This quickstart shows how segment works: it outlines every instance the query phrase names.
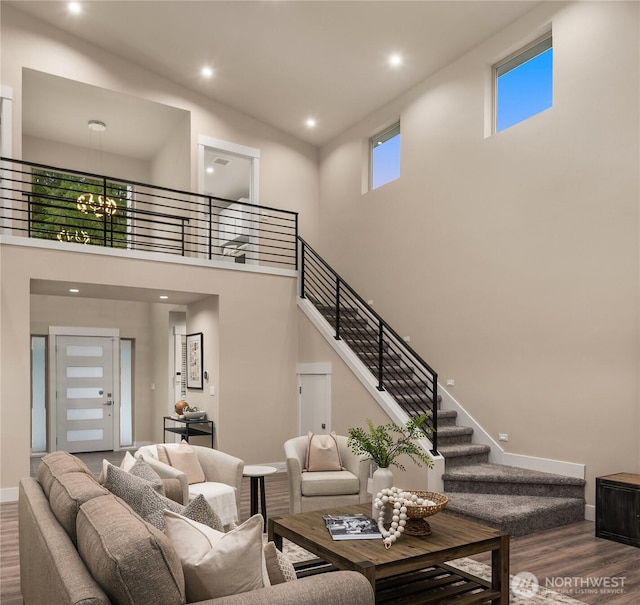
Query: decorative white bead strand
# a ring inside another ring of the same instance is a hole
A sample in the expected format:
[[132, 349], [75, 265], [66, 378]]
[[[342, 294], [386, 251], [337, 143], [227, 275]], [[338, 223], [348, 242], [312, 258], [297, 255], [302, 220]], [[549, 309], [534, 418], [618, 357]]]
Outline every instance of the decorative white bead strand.
[[[434, 505], [434, 502], [420, 498], [416, 495], [396, 487], [392, 487], [377, 493], [374, 500], [374, 507], [379, 511], [378, 522], [378, 528], [383, 537], [384, 544], [387, 549], [401, 536], [405, 529], [408, 517], [407, 514], [407, 504], [415, 506], [430, 505]], [[391, 506], [393, 509], [392, 521], [389, 530], [384, 527], [385, 509], [386, 506]]]

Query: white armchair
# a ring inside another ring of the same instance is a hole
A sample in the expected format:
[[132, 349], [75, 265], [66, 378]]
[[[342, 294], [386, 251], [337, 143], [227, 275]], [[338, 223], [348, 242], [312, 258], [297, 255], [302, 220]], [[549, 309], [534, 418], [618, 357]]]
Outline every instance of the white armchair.
[[301, 436], [285, 441], [284, 448], [288, 472], [290, 499], [290, 513], [298, 513], [338, 506], [363, 503], [371, 500], [367, 492], [370, 464], [370, 459], [354, 454], [347, 445], [347, 436], [336, 436], [338, 447], [344, 471], [329, 471], [309, 472], [305, 470], [308, 442], [308, 436]]
[[[219, 516], [226, 529], [232, 527], [237, 523], [240, 506], [242, 479], [244, 464], [243, 460], [217, 450], [201, 446], [189, 445], [194, 451], [203, 470], [206, 482], [188, 484], [187, 474], [159, 460], [156, 444], [139, 448], [134, 455], [138, 459], [141, 455], [163, 479], [179, 479], [182, 490], [182, 504], [186, 504], [201, 493]], [[161, 444], [169, 448], [176, 447], [180, 444]]]

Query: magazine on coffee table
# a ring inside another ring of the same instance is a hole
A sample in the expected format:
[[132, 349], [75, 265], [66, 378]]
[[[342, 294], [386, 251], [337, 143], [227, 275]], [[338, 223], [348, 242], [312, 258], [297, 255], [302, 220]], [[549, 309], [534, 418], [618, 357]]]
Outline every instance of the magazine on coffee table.
[[330, 534], [333, 540], [383, 539], [376, 522], [371, 518], [362, 514], [347, 514], [345, 515], [324, 515], [323, 518]]

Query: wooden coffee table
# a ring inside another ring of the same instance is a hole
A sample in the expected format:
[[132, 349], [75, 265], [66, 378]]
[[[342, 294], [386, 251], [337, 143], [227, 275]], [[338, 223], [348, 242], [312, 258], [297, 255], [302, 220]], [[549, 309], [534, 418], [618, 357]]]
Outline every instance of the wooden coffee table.
[[[444, 603], [451, 600], [461, 605], [491, 601], [497, 605], [507, 605], [509, 601], [509, 536], [487, 527], [442, 513], [429, 517], [432, 534], [426, 537], [403, 536], [387, 550], [381, 540], [332, 540], [321, 517], [325, 514], [371, 513], [371, 504], [341, 507], [328, 510], [288, 515], [269, 519], [268, 536], [281, 550], [283, 537], [316, 555], [327, 567], [357, 571], [368, 578], [376, 594], [376, 603], [413, 604], [429, 604]], [[447, 561], [488, 551], [492, 553], [492, 581], [487, 581], [447, 565]]]

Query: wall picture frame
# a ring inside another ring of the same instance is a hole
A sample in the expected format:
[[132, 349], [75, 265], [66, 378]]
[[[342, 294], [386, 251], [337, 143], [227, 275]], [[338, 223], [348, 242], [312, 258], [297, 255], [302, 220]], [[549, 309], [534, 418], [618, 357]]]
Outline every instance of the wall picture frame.
[[187, 389], [203, 389], [203, 333], [200, 332], [187, 335], [186, 345], [187, 349]]

